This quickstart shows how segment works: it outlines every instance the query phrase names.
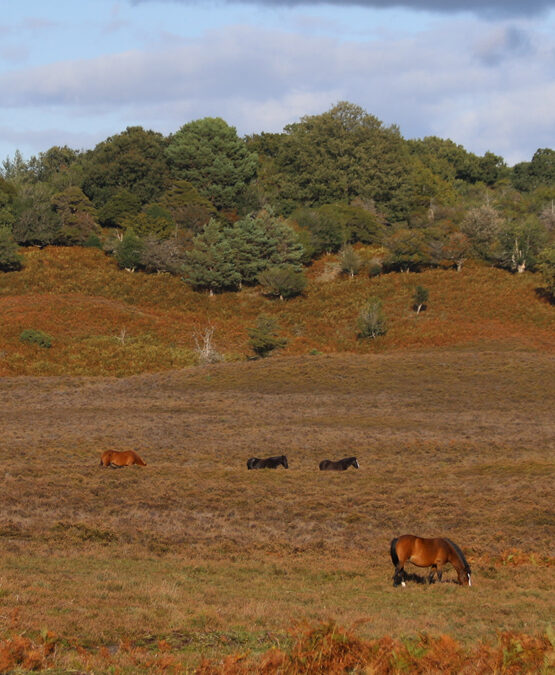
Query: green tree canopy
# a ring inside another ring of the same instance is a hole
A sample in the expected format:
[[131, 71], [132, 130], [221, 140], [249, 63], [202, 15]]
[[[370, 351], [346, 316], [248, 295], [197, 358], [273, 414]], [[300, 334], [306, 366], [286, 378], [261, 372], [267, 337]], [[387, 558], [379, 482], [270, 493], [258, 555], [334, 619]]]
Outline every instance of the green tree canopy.
[[392, 219], [404, 218], [406, 207], [406, 195], [409, 189], [408, 151], [396, 126], [386, 127], [379, 120], [356, 105], [346, 102], [340, 102], [329, 111], [320, 115], [303, 117], [300, 122], [286, 126], [277, 151], [271, 143], [278, 178], [274, 177], [280, 185], [279, 197], [283, 206], [293, 203], [310, 207], [336, 202], [350, 203], [356, 198], [371, 200]]
[[514, 185], [518, 190], [525, 191], [530, 191], [540, 186], [553, 186], [555, 183], [555, 151], [549, 148], [540, 148], [535, 153], [530, 162], [522, 162], [514, 166], [511, 177]]
[[23, 257], [19, 254], [17, 245], [11, 231], [5, 227], [0, 227], [0, 271], [13, 271], [21, 269], [23, 265]]
[[39, 153], [39, 155], [31, 157], [28, 163], [28, 168], [35, 181], [48, 182], [54, 185], [60, 190], [71, 185], [74, 180], [74, 176], [71, 170], [81, 155], [79, 151], [72, 149], [67, 146], [53, 146], [49, 150]]
[[256, 173], [258, 161], [257, 155], [247, 149], [246, 143], [237, 136], [236, 129], [228, 125], [223, 119], [207, 117], [184, 125], [171, 139], [166, 152], [174, 178], [188, 181], [206, 198], [219, 209], [231, 209], [235, 208], [248, 183], [253, 179]]
[[170, 213], [175, 223], [178, 228], [190, 230], [195, 233], [199, 233], [203, 228], [216, 213], [216, 210], [213, 204], [199, 193], [197, 189], [189, 181], [183, 180], [176, 180], [161, 197], [159, 201], [160, 205]]
[[417, 158], [436, 175], [444, 180], [451, 181], [459, 180], [470, 183], [482, 182], [488, 185], [492, 185], [500, 179], [509, 174], [503, 158], [488, 151], [481, 157], [469, 152], [461, 145], [456, 144], [451, 140], [433, 136], [415, 140], [408, 140], [408, 146], [412, 154]]
[[489, 260], [495, 259], [497, 254], [496, 248], [503, 221], [498, 212], [492, 207], [488, 205], [482, 205], [481, 207], [473, 208], [467, 212], [461, 225], [462, 232], [467, 235], [472, 245], [474, 253], [479, 257]]
[[389, 252], [384, 262], [389, 269], [401, 271], [417, 270], [430, 261], [430, 255], [425, 233], [421, 230], [413, 230], [405, 228], [401, 228], [392, 234], [386, 241], [386, 245]]
[[98, 209], [103, 206], [116, 192], [126, 189], [138, 198], [142, 205], [157, 200], [169, 183], [169, 172], [164, 152], [168, 141], [160, 134], [153, 131], [145, 131], [141, 126], [127, 128], [124, 132], [111, 137], [100, 143], [83, 157], [83, 176], [82, 189]]
[[96, 210], [91, 202], [79, 187], [72, 186], [59, 193], [55, 194], [51, 199], [52, 207], [59, 217], [61, 222], [61, 228], [56, 238], [57, 242], [68, 245], [77, 244], [83, 244], [91, 235], [99, 234], [100, 230], [96, 222]]
[[19, 244], [28, 245], [45, 245], [50, 244], [57, 240], [61, 230], [61, 220], [59, 214], [54, 211], [51, 202], [53, 191], [51, 186], [46, 183], [39, 182], [35, 183], [23, 183], [18, 192], [16, 208], [16, 218], [12, 228], [15, 239]]
[[123, 220], [127, 217], [138, 214], [141, 210], [141, 201], [139, 197], [126, 188], [118, 189], [113, 195], [111, 195], [98, 211], [98, 217], [99, 221], [103, 226], [110, 227], [122, 227]]

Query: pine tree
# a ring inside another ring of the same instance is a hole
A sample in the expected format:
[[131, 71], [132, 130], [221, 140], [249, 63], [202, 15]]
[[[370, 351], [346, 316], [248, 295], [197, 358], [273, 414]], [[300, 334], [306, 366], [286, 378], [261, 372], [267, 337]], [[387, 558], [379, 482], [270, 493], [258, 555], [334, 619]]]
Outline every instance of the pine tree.
[[211, 295], [216, 291], [228, 289], [237, 289], [241, 281], [241, 276], [235, 264], [230, 244], [224, 232], [213, 218], [205, 227], [202, 233], [196, 236], [193, 241], [193, 249], [187, 253], [183, 270], [183, 279], [197, 290], [205, 289], [209, 291]]

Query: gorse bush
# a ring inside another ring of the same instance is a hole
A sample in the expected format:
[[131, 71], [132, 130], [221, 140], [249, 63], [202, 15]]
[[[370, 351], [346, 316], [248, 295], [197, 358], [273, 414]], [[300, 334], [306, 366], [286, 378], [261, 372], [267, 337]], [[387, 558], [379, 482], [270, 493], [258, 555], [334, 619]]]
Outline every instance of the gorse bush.
[[31, 344], [35, 344], [41, 347], [46, 348], [50, 348], [52, 345], [52, 337], [40, 330], [26, 329], [20, 335], [20, 341], [26, 343]]

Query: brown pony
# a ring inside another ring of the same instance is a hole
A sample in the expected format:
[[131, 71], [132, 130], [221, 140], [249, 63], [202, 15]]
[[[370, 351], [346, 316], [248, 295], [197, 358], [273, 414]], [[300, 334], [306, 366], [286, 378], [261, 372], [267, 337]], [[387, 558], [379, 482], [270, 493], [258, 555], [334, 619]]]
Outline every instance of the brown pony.
[[146, 464], [135, 451], [117, 451], [109, 450], [102, 453], [100, 461], [100, 466], [116, 468], [120, 468], [136, 464], [140, 466], [146, 466]]
[[471, 572], [470, 567], [461, 550], [455, 543], [446, 538], [423, 538], [407, 534], [391, 540], [390, 551], [392, 561], [395, 566], [395, 571], [393, 579], [394, 586], [405, 585], [407, 574], [404, 569], [404, 563], [408, 561], [419, 567], [432, 567], [428, 579], [429, 583], [432, 583], [434, 572], [437, 576], [437, 580], [441, 582], [443, 565], [450, 562], [456, 570], [459, 584], [471, 586]]

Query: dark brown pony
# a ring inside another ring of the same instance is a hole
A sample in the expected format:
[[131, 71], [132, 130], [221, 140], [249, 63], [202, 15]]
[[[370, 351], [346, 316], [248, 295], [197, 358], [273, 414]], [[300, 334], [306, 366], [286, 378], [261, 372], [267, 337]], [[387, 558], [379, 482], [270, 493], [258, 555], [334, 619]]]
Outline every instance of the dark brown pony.
[[393, 579], [394, 586], [405, 585], [407, 574], [404, 569], [404, 564], [408, 561], [419, 567], [432, 567], [428, 579], [429, 583], [432, 583], [434, 572], [437, 576], [437, 580], [441, 582], [443, 565], [450, 562], [458, 574], [458, 582], [462, 585], [471, 586], [471, 569], [461, 549], [453, 542], [446, 538], [423, 538], [407, 534], [391, 540], [390, 551], [392, 561], [395, 566], [395, 571]]
[[331, 470], [342, 471], [347, 469], [351, 464], [354, 468], [359, 469], [359, 465], [356, 457], [349, 457], [336, 461], [328, 460], [324, 460], [320, 462], [319, 466], [320, 470]]
[[261, 459], [254, 457], [247, 459], [247, 469], [277, 468], [279, 465], [283, 465], [287, 470], [288, 466], [287, 458], [285, 455], [270, 457], [265, 459]]
[[135, 465], [143, 466], [147, 465], [139, 456], [135, 451], [116, 451], [110, 450], [102, 453], [100, 461], [100, 466], [116, 468], [121, 468], [125, 466]]

